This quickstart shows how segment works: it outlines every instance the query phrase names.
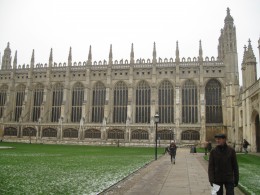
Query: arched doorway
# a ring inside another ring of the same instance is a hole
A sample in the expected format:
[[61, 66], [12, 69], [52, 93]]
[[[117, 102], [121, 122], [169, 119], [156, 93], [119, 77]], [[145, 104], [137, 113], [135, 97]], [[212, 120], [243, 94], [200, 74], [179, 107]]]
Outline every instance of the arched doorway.
[[255, 118], [255, 125], [256, 139], [256, 152], [260, 152], [260, 127], [259, 114], [257, 114]]

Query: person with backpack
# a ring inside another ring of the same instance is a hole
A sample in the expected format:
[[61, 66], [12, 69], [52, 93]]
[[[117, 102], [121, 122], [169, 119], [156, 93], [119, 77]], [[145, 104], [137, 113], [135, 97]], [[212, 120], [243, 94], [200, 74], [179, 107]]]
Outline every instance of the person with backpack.
[[176, 144], [173, 142], [171, 142], [170, 147], [169, 147], [171, 159], [171, 163], [175, 164], [175, 160], [177, 148]]

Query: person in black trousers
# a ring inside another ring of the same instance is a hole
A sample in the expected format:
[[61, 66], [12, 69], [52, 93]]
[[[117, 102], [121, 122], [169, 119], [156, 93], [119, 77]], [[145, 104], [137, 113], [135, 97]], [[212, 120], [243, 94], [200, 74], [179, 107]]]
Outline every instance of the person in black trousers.
[[216, 147], [211, 150], [209, 158], [208, 173], [209, 181], [212, 187], [213, 183], [219, 185], [220, 187], [219, 192], [218, 190], [217, 195], [223, 195], [223, 185], [225, 186], [226, 192], [227, 195], [234, 195], [234, 187], [238, 186], [239, 178], [239, 170], [236, 155], [236, 153], [234, 149], [226, 144], [226, 135], [224, 134], [217, 134], [216, 136], [215, 134]]
[[171, 159], [171, 163], [174, 163], [175, 165], [175, 160], [177, 148], [176, 144], [173, 142], [170, 144], [170, 149], [169, 147]]

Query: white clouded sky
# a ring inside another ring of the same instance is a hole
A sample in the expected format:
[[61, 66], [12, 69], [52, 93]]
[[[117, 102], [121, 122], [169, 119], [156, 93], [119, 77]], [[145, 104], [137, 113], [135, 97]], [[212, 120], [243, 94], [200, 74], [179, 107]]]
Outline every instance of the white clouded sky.
[[9, 41], [13, 56], [16, 49], [18, 52], [18, 64], [29, 64], [33, 48], [35, 51], [35, 55], [36, 63], [47, 63], [51, 48], [53, 48], [54, 62], [67, 62], [70, 45], [72, 48], [72, 56], [73, 62], [85, 61], [88, 55], [89, 45], [92, 45], [92, 51], [93, 61], [108, 60], [109, 48], [111, 43], [113, 46], [113, 60], [130, 59], [131, 43], [134, 43], [135, 59], [140, 58], [152, 58], [153, 41], [156, 41], [157, 57], [166, 58], [175, 57], [176, 40], [179, 40], [180, 57], [193, 57], [198, 56], [199, 44], [199, 40], [202, 39], [203, 55], [217, 57], [217, 52], [218, 40], [220, 33], [220, 29], [224, 27], [224, 19], [226, 15], [226, 9], [229, 7], [237, 29], [237, 45], [239, 60], [239, 71], [243, 54], [243, 46], [248, 44], [248, 39], [251, 38], [253, 48], [258, 62], [259, 56], [257, 46], [257, 42], [260, 36], [260, 0], [187, 0], [0, 0], [0, 51], [2, 56], [7, 44]]

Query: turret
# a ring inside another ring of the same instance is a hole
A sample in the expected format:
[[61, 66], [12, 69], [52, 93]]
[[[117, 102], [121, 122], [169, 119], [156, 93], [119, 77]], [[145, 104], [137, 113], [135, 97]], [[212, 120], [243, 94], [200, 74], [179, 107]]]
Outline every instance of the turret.
[[68, 65], [69, 67], [72, 66], [72, 48], [70, 47], [68, 59]]
[[51, 68], [53, 64], [53, 51], [51, 47], [51, 49], [49, 59], [49, 68]]
[[242, 63], [241, 67], [242, 73], [242, 81], [243, 89], [246, 89], [246, 85], [247, 87], [246, 82], [246, 66], [245, 62], [246, 58], [247, 48], [245, 44], [244, 46], [244, 51]]
[[134, 64], [134, 55], [133, 42], [131, 46], [130, 60], [130, 64]]
[[87, 61], [87, 65], [91, 65], [92, 63], [92, 57], [91, 44], [89, 48], [88, 60]]
[[175, 51], [176, 55], [175, 61], [178, 62], [180, 61], [179, 52], [178, 41], [176, 41], [176, 53]]
[[203, 61], [203, 54], [201, 41], [200, 39], [199, 44], [199, 60], [202, 61]]
[[221, 29], [221, 34], [219, 38], [218, 53], [218, 59], [224, 62], [224, 63], [226, 67], [226, 77], [228, 82], [235, 83], [237, 84], [239, 80], [238, 71], [238, 65], [237, 48], [236, 33], [236, 29], [234, 25], [234, 21], [231, 15], [230, 14], [230, 10], [231, 9], [227, 8], [227, 14], [224, 21], [224, 27], [225, 28]]
[[112, 47], [112, 43], [110, 46], [109, 57], [109, 65], [112, 65], [113, 61]]
[[256, 67], [256, 58], [253, 51], [250, 39], [249, 38], [248, 45], [247, 49], [245, 45], [244, 50], [244, 54], [242, 64], [242, 68], [243, 84], [243, 88], [245, 89], [249, 87], [256, 82], [257, 78]]
[[156, 59], [157, 54], [156, 53], [156, 43], [154, 41], [153, 54], [153, 58], [152, 62], [155, 63], [156, 63], [157, 60]]
[[13, 64], [13, 69], [17, 69], [17, 50], [16, 50], [14, 59]]
[[30, 66], [32, 70], [34, 68], [35, 60], [34, 54], [34, 50], [33, 48], [31, 59], [31, 63]]
[[2, 70], [12, 69], [11, 68], [11, 51], [9, 42], [8, 41], [6, 49], [4, 50], [4, 54], [2, 58]]

